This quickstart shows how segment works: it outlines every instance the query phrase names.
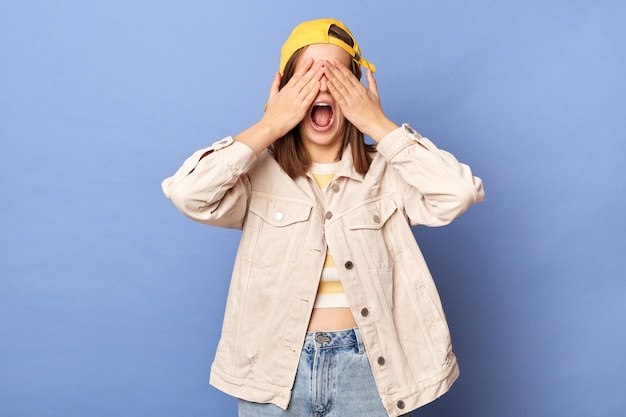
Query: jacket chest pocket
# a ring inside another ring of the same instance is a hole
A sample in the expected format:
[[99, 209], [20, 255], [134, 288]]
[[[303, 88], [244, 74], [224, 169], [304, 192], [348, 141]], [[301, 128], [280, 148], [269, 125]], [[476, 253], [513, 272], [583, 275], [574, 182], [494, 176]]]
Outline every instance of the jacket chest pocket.
[[312, 209], [312, 205], [278, 198], [252, 196], [242, 238], [242, 242], [244, 254], [255, 266], [260, 266], [269, 269], [297, 261], [298, 256], [302, 249], [303, 242], [307, 232]]
[[382, 198], [362, 205], [347, 213], [344, 218], [344, 223], [349, 231], [350, 238], [359, 244], [359, 248], [361, 249], [370, 269], [392, 269], [393, 260], [403, 251], [396, 232], [396, 225], [392, 218], [398, 211], [395, 201], [391, 198]]

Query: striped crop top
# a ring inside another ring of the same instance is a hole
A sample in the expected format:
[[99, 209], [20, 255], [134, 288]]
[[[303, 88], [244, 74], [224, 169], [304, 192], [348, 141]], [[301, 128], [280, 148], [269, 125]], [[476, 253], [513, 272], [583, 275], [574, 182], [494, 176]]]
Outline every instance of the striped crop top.
[[[316, 298], [313, 308], [327, 308], [350, 307], [341, 282], [339, 278], [333, 257], [327, 247], [325, 262], [323, 268]], [[312, 167], [312, 176], [320, 190], [325, 194], [327, 187], [334, 177], [338, 164], [334, 163], [324, 164], [314, 163]]]

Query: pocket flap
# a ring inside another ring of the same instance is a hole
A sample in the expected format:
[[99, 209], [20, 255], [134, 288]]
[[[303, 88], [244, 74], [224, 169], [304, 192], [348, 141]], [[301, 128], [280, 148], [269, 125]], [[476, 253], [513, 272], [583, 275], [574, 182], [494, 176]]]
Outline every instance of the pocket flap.
[[302, 222], [308, 220], [312, 209], [312, 205], [277, 198], [257, 197], [251, 197], [249, 210], [260, 217], [266, 222], [276, 227], [284, 227], [298, 222]]
[[346, 224], [349, 229], [380, 229], [394, 213], [397, 209], [395, 201], [390, 198], [386, 198], [374, 201], [373, 201], [358, 207], [346, 215]]

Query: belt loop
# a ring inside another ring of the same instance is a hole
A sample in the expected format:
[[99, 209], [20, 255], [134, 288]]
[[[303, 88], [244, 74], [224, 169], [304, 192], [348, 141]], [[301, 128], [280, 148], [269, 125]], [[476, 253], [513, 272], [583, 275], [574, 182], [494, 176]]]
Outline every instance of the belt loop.
[[362, 336], [358, 327], [357, 327], [353, 329], [355, 330], [354, 331], [356, 338], [358, 349], [358, 353], [360, 354], [364, 354], [365, 352], [365, 346], [363, 342]]

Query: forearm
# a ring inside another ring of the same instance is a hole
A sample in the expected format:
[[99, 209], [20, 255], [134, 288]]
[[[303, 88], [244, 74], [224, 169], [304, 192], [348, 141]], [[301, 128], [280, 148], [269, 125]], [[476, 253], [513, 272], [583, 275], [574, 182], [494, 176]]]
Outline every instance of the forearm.
[[242, 143], [249, 147], [254, 153], [257, 156], [282, 135], [278, 130], [271, 125], [260, 121], [233, 137], [235, 141]]
[[162, 187], [165, 194], [181, 212], [195, 220], [205, 223], [226, 227], [240, 227], [244, 214], [247, 198], [246, 180], [244, 175], [252, 165], [256, 158], [247, 146], [233, 142], [232, 138], [226, 138], [215, 143], [210, 147], [197, 151], [185, 161], [175, 174], [162, 182]]
[[406, 184], [403, 194], [406, 212], [410, 219], [412, 224], [422, 224], [434, 226], [447, 224], [466, 210], [473, 204], [484, 199], [484, 192], [481, 179], [473, 175], [470, 167], [458, 161], [452, 154], [438, 148], [429, 140], [423, 137], [406, 125], [384, 138], [378, 146], [378, 151], [395, 170], [402, 182]]

